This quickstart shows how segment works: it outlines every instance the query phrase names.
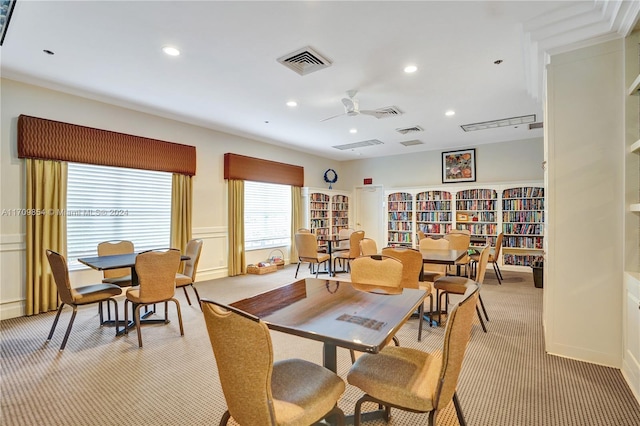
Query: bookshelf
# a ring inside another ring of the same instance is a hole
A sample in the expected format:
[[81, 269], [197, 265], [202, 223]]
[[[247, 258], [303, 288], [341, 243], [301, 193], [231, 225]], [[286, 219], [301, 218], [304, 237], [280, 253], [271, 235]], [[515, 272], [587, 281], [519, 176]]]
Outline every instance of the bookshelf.
[[543, 253], [544, 223], [544, 188], [540, 187], [523, 187], [507, 188], [502, 191], [502, 232], [504, 233], [502, 255], [503, 265], [531, 266]]
[[331, 233], [335, 235], [342, 229], [349, 228], [349, 197], [346, 195], [336, 194], [331, 197]]
[[[349, 204], [351, 196], [349, 192], [304, 187], [302, 190], [302, 200], [304, 208], [304, 226], [308, 228], [317, 235], [328, 235], [337, 234], [340, 229], [349, 227], [350, 221], [350, 213]], [[319, 241], [319, 247], [327, 244]]]
[[432, 190], [420, 192], [416, 195], [416, 231], [421, 230], [427, 235], [438, 235], [442, 236], [451, 230], [453, 225], [452, 216], [452, 195], [449, 191]]
[[405, 246], [412, 247], [414, 239], [413, 236], [413, 218], [413, 194], [406, 192], [394, 192], [387, 195], [387, 209], [388, 213], [387, 224], [387, 243], [391, 246]]
[[495, 244], [498, 226], [497, 219], [498, 196], [496, 189], [484, 188], [462, 190], [456, 193], [456, 213], [455, 217], [456, 229], [461, 230], [469, 230], [472, 236], [478, 236], [490, 240], [491, 244]]

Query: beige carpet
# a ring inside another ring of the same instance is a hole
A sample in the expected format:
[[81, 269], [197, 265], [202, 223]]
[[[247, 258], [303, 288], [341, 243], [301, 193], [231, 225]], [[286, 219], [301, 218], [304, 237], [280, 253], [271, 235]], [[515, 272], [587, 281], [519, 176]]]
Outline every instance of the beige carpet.
[[[135, 332], [116, 338], [112, 327], [99, 328], [96, 306], [81, 308], [65, 351], [58, 351], [70, 313], [66, 311], [51, 342], [44, 343], [55, 313], [0, 322], [1, 378], [1, 425], [200, 425], [217, 424], [225, 408], [214, 361], [200, 310], [187, 304], [183, 294], [179, 291], [185, 325], [185, 337], [180, 337], [174, 308], [170, 307], [170, 325], [146, 325], [143, 330], [144, 349], [139, 349]], [[534, 288], [531, 273], [506, 273], [501, 287], [490, 271], [481, 292], [490, 317], [487, 335], [475, 324], [457, 391], [469, 426], [586, 426], [640, 426], [640, 408], [618, 370], [546, 355], [543, 350], [543, 336], [541, 322], [542, 290]], [[200, 295], [227, 303], [292, 281], [296, 266], [289, 266], [284, 270], [261, 276], [251, 275], [197, 283]], [[317, 342], [273, 332], [275, 358], [299, 357], [321, 364], [321, 345]], [[417, 320], [410, 320], [398, 334], [402, 345], [428, 350], [440, 349], [444, 328], [426, 328], [422, 343], [417, 342]], [[390, 425], [427, 425], [427, 416], [393, 410]], [[351, 413], [361, 391], [348, 385], [340, 405], [347, 414]], [[438, 425], [457, 425], [451, 404], [439, 418]], [[339, 374], [345, 376], [350, 364], [347, 350], [339, 352]], [[300, 276], [308, 276], [308, 269], [303, 267]], [[382, 420], [366, 424], [383, 426]]]

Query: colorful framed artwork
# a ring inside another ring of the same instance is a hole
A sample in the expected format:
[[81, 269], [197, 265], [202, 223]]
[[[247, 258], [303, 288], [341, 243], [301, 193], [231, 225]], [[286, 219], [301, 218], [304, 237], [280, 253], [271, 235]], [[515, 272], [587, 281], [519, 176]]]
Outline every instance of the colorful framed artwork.
[[475, 182], [476, 178], [475, 149], [467, 149], [465, 150], [451, 151], [442, 153], [442, 182], [445, 183], [470, 182]]
[[0, 0], [0, 47], [4, 41], [7, 30], [8, 25], [12, 15], [16, 0]]

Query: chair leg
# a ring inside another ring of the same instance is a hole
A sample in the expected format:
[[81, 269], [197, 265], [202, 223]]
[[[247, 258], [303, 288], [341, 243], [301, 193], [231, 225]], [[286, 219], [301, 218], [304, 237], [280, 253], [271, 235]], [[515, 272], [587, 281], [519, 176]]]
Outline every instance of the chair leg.
[[457, 392], [454, 392], [453, 398], [454, 408], [455, 406], [456, 413], [460, 426], [466, 426], [466, 422], [461, 408], [457, 394]]
[[186, 288], [186, 285], [182, 287], [186, 298], [188, 302], [189, 305], [191, 305], [190, 299]]
[[336, 405], [327, 415], [328, 418], [333, 418], [334, 420], [335, 421], [330, 424], [335, 424], [338, 426], [344, 426], [345, 422], [345, 419], [344, 412]]
[[[100, 321], [100, 323], [101, 327], [104, 323], [103, 310], [103, 303], [102, 301], [98, 303], [98, 310]], [[109, 306], [109, 304], [107, 301], [107, 306]]]
[[63, 301], [59, 307], [57, 312], [49, 334], [46, 341], [50, 341], [54, 333], [54, 331], [58, 322], [60, 315], [64, 305], [65, 305]]
[[134, 316], [138, 338], [139, 348], [142, 348], [142, 339], [141, 335], [140, 318], [140, 311], [141, 305], [137, 305], [135, 308]]
[[501, 282], [503, 278], [497, 262], [493, 262], [493, 268], [499, 283], [501, 286]]
[[196, 288], [193, 284], [190, 285], [194, 292], [196, 296], [198, 303], [199, 307], [200, 305], [200, 297], [198, 292]]
[[366, 395], [362, 397], [356, 402], [354, 413], [354, 419], [353, 417], [354, 422], [354, 426], [360, 426], [361, 422], [361, 407], [362, 403], [366, 400]]
[[77, 312], [77, 306], [73, 305], [73, 312], [69, 323], [64, 337], [63, 341], [59, 350], [62, 351], [65, 347], [72, 328]]
[[228, 410], [223, 414], [223, 415], [219, 424], [219, 426], [226, 426], [230, 418], [230, 414]]
[[418, 340], [420, 343], [421, 339], [423, 326], [424, 306], [424, 301], [423, 301], [420, 306], [418, 311], [419, 319], [419, 323]]
[[435, 410], [430, 411], [428, 420], [429, 422], [429, 426], [436, 426], [437, 416], [437, 410], [433, 409]]
[[477, 305], [476, 304], [476, 309], [477, 315], [481, 324], [482, 328], [485, 333], [487, 333], [487, 330], [482, 317], [479, 309]]
[[125, 299], [124, 310], [124, 334], [127, 335], [128, 335], [128, 308], [129, 300], [127, 299]]
[[320, 268], [320, 264], [317, 264], [316, 267], [316, 271], [315, 278], [318, 278], [318, 276]]
[[[107, 301], [107, 307], [109, 307], [109, 301], [112, 301], [114, 305], [114, 309], [115, 315], [114, 313], [115, 319], [115, 335], [118, 336], [119, 334], [119, 328], [118, 323], [119, 325], [117, 301], [113, 298], [109, 298]], [[102, 304], [102, 303], [103, 302], [99, 303]]]
[[184, 334], [182, 318], [181, 314], [181, 310], [180, 305], [178, 300], [174, 298], [170, 299], [176, 304], [177, 313], [179, 322], [180, 332], [181, 336], [185, 335]]
[[295, 276], [294, 278], [297, 278], [298, 273], [301, 262], [299, 261], [297, 266]]

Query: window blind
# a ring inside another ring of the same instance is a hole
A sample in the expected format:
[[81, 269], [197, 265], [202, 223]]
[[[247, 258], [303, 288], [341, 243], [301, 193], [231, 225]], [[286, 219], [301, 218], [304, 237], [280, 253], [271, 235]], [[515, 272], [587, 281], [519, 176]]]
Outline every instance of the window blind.
[[67, 256], [70, 269], [76, 269], [81, 267], [76, 258], [96, 255], [98, 243], [109, 240], [128, 240], [133, 242], [136, 252], [157, 248], [166, 248], [170, 246], [172, 173], [75, 163], [68, 163], [67, 208], [64, 213], [67, 218]]
[[274, 184], [246, 181], [244, 187], [244, 216], [245, 250], [251, 250], [289, 245], [291, 237], [291, 186]]

